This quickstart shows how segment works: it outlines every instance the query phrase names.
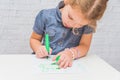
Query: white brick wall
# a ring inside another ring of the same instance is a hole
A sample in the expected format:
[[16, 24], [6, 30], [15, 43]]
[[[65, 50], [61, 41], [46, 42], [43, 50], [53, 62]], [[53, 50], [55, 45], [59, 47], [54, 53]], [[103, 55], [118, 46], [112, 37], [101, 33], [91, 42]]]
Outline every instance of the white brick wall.
[[[50, 8], [56, 6], [59, 0], [50, 0], [52, 1], [46, 0], [0, 0], [0, 54], [12, 54], [10, 53], [17, 54], [31, 54], [32, 51], [31, 50], [29, 47], [29, 38], [32, 31], [32, 28], [36, 14], [42, 9], [45, 8]], [[45, 4], [46, 3], [48, 4]]]
[[119, 3], [120, 5], [120, 0], [109, 0], [107, 9], [104, 16], [103, 17], [98, 23], [98, 26], [97, 31], [94, 35], [94, 38], [93, 39], [91, 48], [90, 53], [95, 53], [97, 54], [109, 63], [114, 67], [120, 71], [120, 62], [119, 64], [120, 58], [120, 41], [119, 43], [120, 39], [120, 7]]
[[[44, 8], [48, 8], [55, 7], [60, 0], [0, 0], [0, 54], [31, 54], [32, 51], [29, 46], [29, 38], [32, 31], [32, 28], [36, 14], [42, 9]], [[109, 0], [107, 9], [104, 16], [103, 17], [98, 23], [98, 26], [97, 31], [94, 35], [89, 53], [93, 53], [98, 55], [104, 59], [108, 62], [114, 67], [120, 71], [120, 63], [118, 63], [120, 60], [120, 21], [120, 0]]]

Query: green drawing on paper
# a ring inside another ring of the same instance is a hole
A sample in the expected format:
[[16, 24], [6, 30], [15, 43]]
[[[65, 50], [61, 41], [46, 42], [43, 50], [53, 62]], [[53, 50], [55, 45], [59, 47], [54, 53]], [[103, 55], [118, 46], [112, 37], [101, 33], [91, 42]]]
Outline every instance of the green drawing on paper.
[[55, 71], [59, 71], [60, 68], [59, 67], [56, 63], [52, 64], [45, 64], [41, 63], [39, 66], [41, 71], [44, 72], [49, 72], [53, 71], [51, 72]]
[[50, 64], [52, 65], [57, 65], [57, 63], [55, 62], [53, 63]]
[[59, 61], [60, 57], [61, 56], [57, 56], [56, 60], [54, 61], [56, 62], [50, 63], [52, 62], [47, 60], [46, 63], [40, 63], [39, 66], [41, 71], [44, 72], [51, 72], [55, 71], [55, 72], [60, 70], [60, 69], [57, 63]]

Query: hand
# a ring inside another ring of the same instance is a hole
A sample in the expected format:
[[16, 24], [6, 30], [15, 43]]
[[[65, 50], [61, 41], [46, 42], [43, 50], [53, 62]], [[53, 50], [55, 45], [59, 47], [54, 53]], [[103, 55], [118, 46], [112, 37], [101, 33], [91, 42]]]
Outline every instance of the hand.
[[64, 68], [64, 69], [68, 67], [71, 67], [72, 65], [72, 60], [73, 62], [71, 51], [69, 49], [65, 49], [65, 50], [59, 53], [55, 56], [54, 55], [53, 60], [54, 62], [58, 55], [59, 57], [60, 55], [60, 58], [58, 62], [57, 62], [59, 66], [59, 68]]
[[[39, 47], [35, 53], [37, 58], [43, 58], [49, 55], [48, 54], [48, 53], [45, 46], [44, 47], [43, 45]], [[50, 47], [50, 55], [52, 53], [52, 49]]]

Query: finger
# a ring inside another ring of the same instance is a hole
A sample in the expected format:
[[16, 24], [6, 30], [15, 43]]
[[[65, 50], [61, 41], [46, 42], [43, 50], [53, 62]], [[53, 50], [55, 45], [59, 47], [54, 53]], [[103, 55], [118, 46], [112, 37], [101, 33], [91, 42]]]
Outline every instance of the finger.
[[64, 61], [65, 57], [64, 55], [61, 55], [60, 59], [57, 63], [59, 64]]
[[41, 58], [42, 56], [40, 51], [38, 51], [35, 53], [37, 58]]
[[39, 51], [40, 51], [40, 54], [43, 58], [44, 54], [42, 46]]
[[72, 66], [72, 62], [70, 62], [68, 66], [71, 67]]
[[58, 65], [60, 66], [58, 67], [63, 68], [66, 63], [66, 60], [65, 60], [63, 61]]
[[52, 53], [52, 48], [50, 48], [50, 56]]
[[52, 60], [55, 61], [58, 56], [61, 56], [61, 53], [59, 53], [53, 57]]
[[44, 45], [42, 48], [42, 55], [43, 57], [48, 56], [48, 51], [47, 53], [46, 49]]
[[40, 46], [37, 51], [38, 55], [42, 55], [41, 56], [43, 55], [42, 50], [42, 46]]
[[68, 66], [69, 68], [69, 62], [67, 60], [63, 68], [66, 69]]
[[37, 58], [40, 58], [39, 54], [36, 52], [35, 54]]

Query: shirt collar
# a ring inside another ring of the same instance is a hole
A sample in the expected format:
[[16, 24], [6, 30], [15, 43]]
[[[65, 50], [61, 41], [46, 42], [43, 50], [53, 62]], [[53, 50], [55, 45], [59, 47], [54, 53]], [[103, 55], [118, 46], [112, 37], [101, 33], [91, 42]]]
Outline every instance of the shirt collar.
[[61, 1], [56, 8], [56, 19], [60, 22], [62, 22], [62, 18], [61, 14], [60, 9], [64, 7], [64, 5], [65, 5], [63, 1]]

